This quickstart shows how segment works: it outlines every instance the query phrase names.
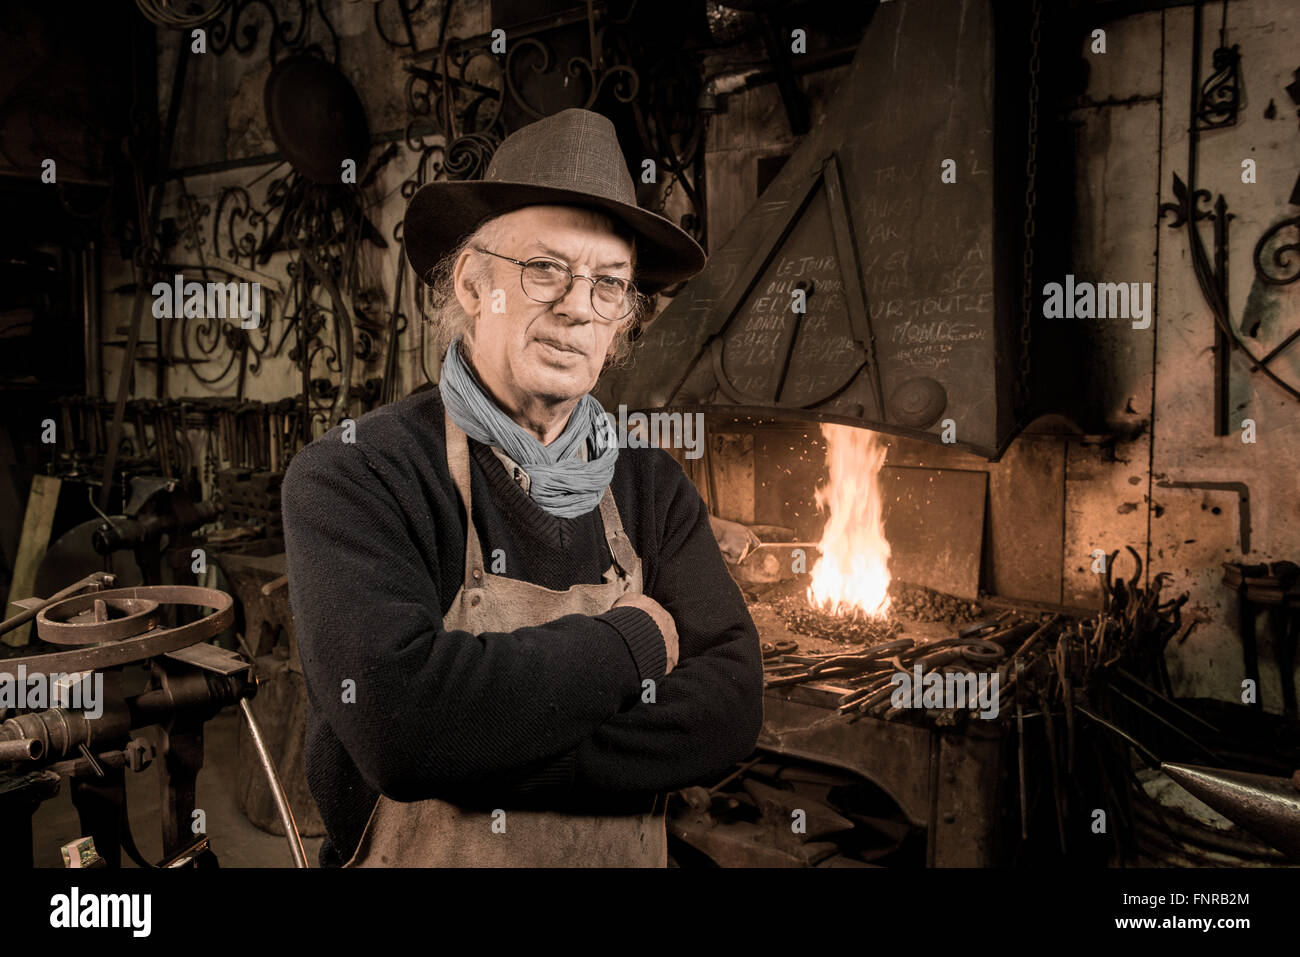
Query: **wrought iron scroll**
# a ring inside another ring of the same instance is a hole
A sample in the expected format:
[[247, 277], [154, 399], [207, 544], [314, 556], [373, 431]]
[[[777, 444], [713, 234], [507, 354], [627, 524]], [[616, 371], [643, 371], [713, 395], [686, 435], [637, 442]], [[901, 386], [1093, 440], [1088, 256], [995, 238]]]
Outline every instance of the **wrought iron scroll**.
[[[585, 82], [589, 92], [581, 108], [590, 108], [606, 89], [620, 102], [631, 103], [638, 94], [640, 81], [636, 70], [625, 64], [616, 64], [606, 67], [596, 47], [591, 59], [579, 56], [570, 57], [564, 68], [566, 78], [571, 77]], [[534, 74], [546, 74], [554, 71], [554, 56], [549, 46], [537, 37], [533, 36], [518, 40], [512, 44], [506, 56], [504, 71], [507, 89], [515, 103], [531, 116], [541, 118], [547, 115], [529, 102], [515, 80], [516, 72], [525, 60], [524, 54], [532, 50], [540, 59], [540, 64], [534, 64], [531, 68]], [[605, 28], [594, 32], [596, 44], [605, 34]]]
[[211, 39], [210, 50], [219, 56], [233, 49], [242, 55], [252, 52], [257, 46], [262, 35], [262, 28], [269, 25], [269, 59], [274, 64], [284, 51], [301, 51], [307, 47], [308, 26], [313, 16], [319, 16], [330, 36], [333, 53], [332, 62], [338, 62], [339, 48], [338, 36], [320, 0], [310, 3], [306, 0], [295, 0], [296, 15], [283, 19], [272, 0], [233, 0], [225, 19], [214, 20], [210, 28]]
[[[481, 179], [504, 133], [501, 121], [503, 92], [505, 88], [504, 70], [498, 58], [484, 48], [442, 54], [434, 70], [409, 66], [406, 95], [409, 119], [405, 137], [407, 148], [420, 156], [414, 181], [418, 186], [433, 179]], [[430, 123], [441, 134], [443, 143], [426, 143], [416, 132], [416, 126]], [[480, 65], [496, 85], [472, 78], [471, 67], [480, 73]]]
[[[236, 263], [246, 259], [250, 269], [257, 264], [258, 254], [264, 247], [268, 238], [269, 216], [265, 210], [254, 205], [251, 196], [243, 186], [224, 188], [219, 195], [212, 223], [212, 244], [215, 254]], [[282, 180], [275, 180], [270, 186], [264, 207], [272, 207], [279, 204], [270, 196]]]
[[1268, 229], [1260, 238], [1255, 247], [1253, 256], [1255, 272], [1259, 280], [1269, 285], [1279, 286], [1291, 284], [1300, 279], [1300, 239], [1290, 242], [1276, 243], [1286, 229], [1295, 230], [1298, 238], [1300, 235], [1300, 215], [1283, 220]]
[[[1196, 129], [1207, 130], [1229, 127], [1235, 125], [1240, 103], [1240, 55], [1238, 45], [1227, 47], [1226, 40], [1227, 0], [1223, 0], [1219, 33], [1219, 45], [1212, 53], [1212, 73], [1200, 87], [1199, 100], [1196, 105]], [[1196, 19], [1194, 50], [1199, 73], [1200, 41], [1200, 2], [1193, 15]]]
[[1235, 125], [1240, 104], [1240, 57], [1238, 44], [1231, 47], [1219, 46], [1212, 54], [1213, 74], [1202, 84], [1200, 102], [1197, 118], [1202, 130], [1225, 128]]

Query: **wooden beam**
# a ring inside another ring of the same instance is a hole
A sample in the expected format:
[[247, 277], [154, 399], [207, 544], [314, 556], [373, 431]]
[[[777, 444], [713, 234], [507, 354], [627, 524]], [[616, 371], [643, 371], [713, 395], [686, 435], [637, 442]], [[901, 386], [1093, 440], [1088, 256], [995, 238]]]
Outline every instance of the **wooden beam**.
[[[37, 570], [48, 547], [61, 487], [61, 479], [37, 474], [32, 481], [9, 593], [9, 606], [5, 618], [19, 613], [24, 609], [14, 604], [15, 600], [32, 597]], [[14, 647], [25, 646], [30, 642], [30, 621], [4, 635], [1, 640]]]

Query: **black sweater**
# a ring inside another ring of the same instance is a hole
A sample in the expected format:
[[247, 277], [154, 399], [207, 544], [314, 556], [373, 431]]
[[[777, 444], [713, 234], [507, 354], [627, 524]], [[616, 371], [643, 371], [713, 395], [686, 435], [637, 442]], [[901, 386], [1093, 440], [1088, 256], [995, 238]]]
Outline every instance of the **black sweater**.
[[[504, 806], [560, 806], [684, 787], [743, 759], [754, 747], [761, 724], [761, 659], [756, 628], [717, 548], [705, 505], [678, 463], [662, 449], [621, 449], [611, 486], [627, 533], [643, 562], [643, 590], [672, 614], [679, 632], [680, 662], [667, 677], [663, 639], [649, 614], [626, 606], [593, 617], [574, 615], [501, 634], [443, 630], [442, 620], [462, 582], [465, 541], [463, 510], [447, 469], [442, 401], [434, 388], [369, 413], [356, 421], [355, 443], [345, 443], [337, 426], [295, 455], [284, 479], [282, 501], [291, 605], [309, 700], [306, 740], [307, 777], [327, 829], [319, 863], [338, 867], [354, 850], [379, 793], [402, 802], [436, 797]], [[574, 519], [557, 518], [533, 503], [487, 446], [469, 439], [473, 517], [489, 570], [495, 548], [507, 556], [502, 574], [554, 589], [600, 582], [611, 561], [597, 509]], [[655, 703], [642, 703], [643, 679], [655, 679]]]

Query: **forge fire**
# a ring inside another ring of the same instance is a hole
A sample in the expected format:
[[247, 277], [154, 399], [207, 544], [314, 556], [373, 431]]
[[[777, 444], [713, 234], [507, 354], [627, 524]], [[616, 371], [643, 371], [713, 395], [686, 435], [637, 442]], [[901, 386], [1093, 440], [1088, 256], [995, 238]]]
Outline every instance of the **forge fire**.
[[884, 618], [890, 609], [889, 545], [884, 533], [880, 471], [887, 450], [873, 433], [845, 426], [822, 425], [829, 477], [826, 485], [816, 491], [816, 502], [828, 515], [818, 548], [820, 554], [812, 570], [807, 596], [813, 607], [838, 615]]

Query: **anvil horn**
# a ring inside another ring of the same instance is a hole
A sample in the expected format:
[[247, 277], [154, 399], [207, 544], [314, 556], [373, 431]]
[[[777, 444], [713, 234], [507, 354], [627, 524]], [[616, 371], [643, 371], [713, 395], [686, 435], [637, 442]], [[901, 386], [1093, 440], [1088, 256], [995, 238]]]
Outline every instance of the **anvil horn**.
[[1160, 769], [1190, 793], [1235, 823], [1292, 859], [1300, 861], [1300, 789], [1295, 780], [1259, 774], [1181, 764], [1163, 763]]

